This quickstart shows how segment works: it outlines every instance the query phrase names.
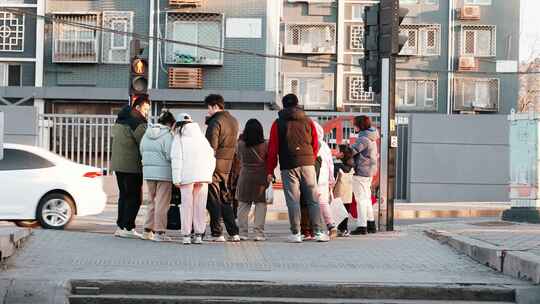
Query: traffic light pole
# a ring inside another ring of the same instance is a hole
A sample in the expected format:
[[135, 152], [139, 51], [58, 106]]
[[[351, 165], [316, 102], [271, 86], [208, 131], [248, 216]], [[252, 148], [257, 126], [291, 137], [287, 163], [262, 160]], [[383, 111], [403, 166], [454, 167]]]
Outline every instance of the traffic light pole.
[[386, 57], [381, 59], [381, 154], [380, 181], [379, 185], [380, 189], [379, 216], [379, 230], [384, 231], [394, 231], [394, 196], [396, 167], [395, 166], [397, 142], [397, 135], [395, 115], [395, 56]]

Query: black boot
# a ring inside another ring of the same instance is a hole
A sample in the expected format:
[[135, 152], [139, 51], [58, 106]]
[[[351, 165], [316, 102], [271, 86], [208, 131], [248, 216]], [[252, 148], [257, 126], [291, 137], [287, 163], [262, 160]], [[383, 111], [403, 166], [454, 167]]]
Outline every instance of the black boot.
[[375, 221], [368, 221], [367, 224], [367, 232], [370, 233], [376, 233], [376, 228]]
[[367, 227], [358, 227], [353, 231], [350, 233], [353, 235], [366, 235], [367, 233]]

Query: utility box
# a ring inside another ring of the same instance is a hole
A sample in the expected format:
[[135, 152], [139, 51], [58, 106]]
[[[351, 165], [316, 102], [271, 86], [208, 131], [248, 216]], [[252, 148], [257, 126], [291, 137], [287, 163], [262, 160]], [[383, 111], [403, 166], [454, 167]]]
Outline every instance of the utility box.
[[510, 128], [510, 189], [511, 209], [503, 213], [503, 220], [530, 222], [540, 222], [540, 174], [539, 168], [540, 154], [540, 113], [522, 113], [518, 114], [513, 111], [509, 116]]

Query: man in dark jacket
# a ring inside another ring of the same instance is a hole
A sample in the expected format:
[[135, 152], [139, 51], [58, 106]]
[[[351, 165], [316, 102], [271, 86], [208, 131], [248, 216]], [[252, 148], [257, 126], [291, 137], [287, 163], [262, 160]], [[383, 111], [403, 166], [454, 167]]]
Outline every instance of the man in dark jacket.
[[225, 242], [221, 221], [223, 220], [227, 231], [230, 236], [232, 241], [240, 241], [239, 233], [239, 229], [235, 221], [232, 200], [228, 187], [228, 181], [235, 155], [239, 126], [237, 120], [228, 112], [224, 110], [224, 100], [222, 96], [213, 94], [206, 97], [205, 103], [208, 108], [208, 112], [206, 137], [215, 152], [216, 162], [216, 168], [213, 177], [213, 182], [209, 185], [208, 194], [207, 208], [210, 214], [210, 222], [211, 234], [214, 241], [221, 242]]
[[112, 144], [111, 170], [115, 172], [119, 190], [118, 212], [116, 236], [130, 238], [139, 238], [142, 236], [135, 231], [135, 221], [142, 202], [142, 191], [143, 181], [141, 157], [139, 146], [142, 138], [146, 130], [148, 113], [150, 108], [150, 103], [147, 95], [142, 96], [138, 96], [131, 107], [127, 106], [121, 110], [112, 129], [112, 135], [113, 139]]
[[324, 242], [329, 240], [328, 236], [321, 231], [321, 223], [320, 210], [318, 202], [317, 180], [315, 168], [315, 161], [318, 151], [318, 138], [315, 125], [298, 106], [299, 101], [295, 94], [287, 94], [282, 100], [284, 109], [279, 112], [279, 117], [273, 124], [271, 130], [267, 163], [267, 169], [268, 179], [271, 179], [278, 162], [278, 155], [285, 196], [289, 215], [291, 234], [288, 238], [289, 242], [297, 243], [302, 242], [300, 231], [301, 212], [300, 203], [300, 195], [304, 199], [308, 209], [311, 225], [317, 241]]

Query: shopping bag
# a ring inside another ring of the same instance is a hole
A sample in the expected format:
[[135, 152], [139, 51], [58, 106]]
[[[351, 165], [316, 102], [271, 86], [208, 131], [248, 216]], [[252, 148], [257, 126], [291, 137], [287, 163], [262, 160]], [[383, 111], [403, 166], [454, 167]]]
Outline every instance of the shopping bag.
[[348, 218], [349, 215], [347, 210], [343, 203], [342, 199], [338, 197], [339, 198], [333, 198], [330, 205], [334, 223], [341, 223], [344, 219]]
[[273, 186], [271, 183], [265, 191], [265, 196], [267, 205], [268, 204], [272, 204], [273, 202]]

